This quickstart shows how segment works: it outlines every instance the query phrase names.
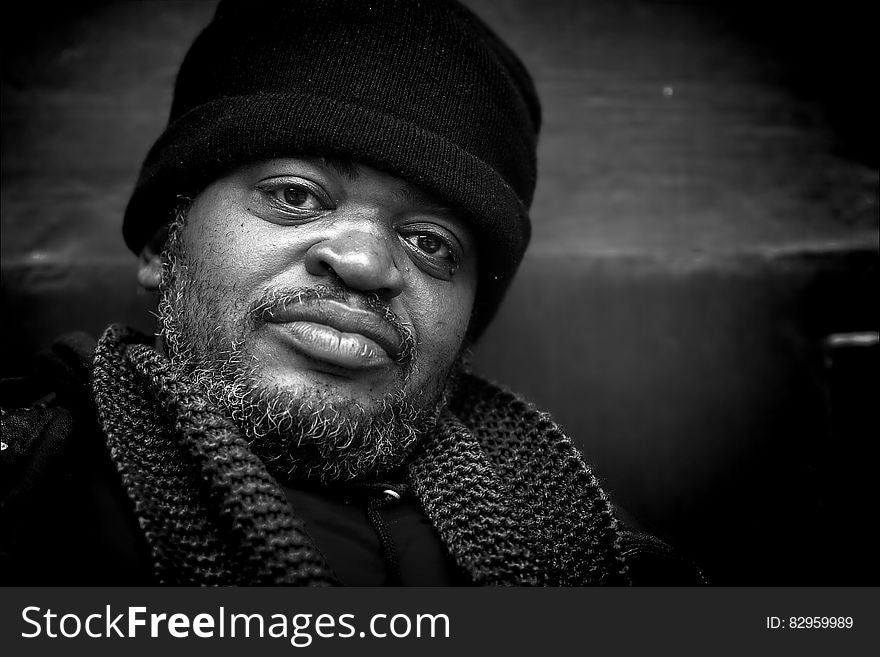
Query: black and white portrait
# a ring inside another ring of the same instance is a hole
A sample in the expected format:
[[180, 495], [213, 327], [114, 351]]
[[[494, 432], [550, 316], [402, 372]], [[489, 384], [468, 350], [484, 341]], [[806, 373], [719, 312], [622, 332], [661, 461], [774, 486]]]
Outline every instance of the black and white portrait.
[[867, 526], [875, 507], [878, 217], [877, 100], [869, 64], [874, 34], [862, 5], [630, 0], [400, 0], [144, 1], [21, 6], [18, 20], [4, 19], [2, 99], [2, 580], [21, 585], [569, 586], [877, 585]]

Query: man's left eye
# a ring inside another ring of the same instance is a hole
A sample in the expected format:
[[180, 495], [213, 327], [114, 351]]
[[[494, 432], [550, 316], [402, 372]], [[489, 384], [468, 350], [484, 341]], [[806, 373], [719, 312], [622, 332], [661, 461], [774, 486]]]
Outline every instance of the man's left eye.
[[442, 239], [435, 235], [427, 234], [411, 234], [403, 237], [408, 242], [423, 252], [436, 258], [445, 259], [450, 259], [453, 257], [450, 248]]
[[400, 236], [401, 242], [408, 250], [412, 260], [418, 268], [436, 278], [450, 280], [460, 266], [463, 260], [463, 250], [456, 236], [445, 228], [432, 223], [423, 223], [411, 224], [398, 229]]

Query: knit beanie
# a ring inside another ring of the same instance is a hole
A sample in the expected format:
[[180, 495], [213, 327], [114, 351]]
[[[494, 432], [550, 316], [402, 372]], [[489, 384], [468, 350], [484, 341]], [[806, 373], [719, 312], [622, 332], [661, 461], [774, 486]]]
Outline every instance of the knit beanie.
[[137, 253], [170, 218], [180, 196], [192, 197], [235, 166], [262, 159], [301, 155], [345, 157], [400, 177], [441, 198], [470, 222], [478, 239], [479, 281], [470, 335], [477, 338], [493, 315], [522, 258], [530, 236], [529, 209], [536, 181], [536, 143], [541, 109], [532, 80], [518, 57], [471, 11], [452, 0], [318, 0], [258, 1], [222, 0], [215, 15], [188, 52], [177, 77], [168, 126], [148, 154], [125, 214], [123, 233], [128, 247]]

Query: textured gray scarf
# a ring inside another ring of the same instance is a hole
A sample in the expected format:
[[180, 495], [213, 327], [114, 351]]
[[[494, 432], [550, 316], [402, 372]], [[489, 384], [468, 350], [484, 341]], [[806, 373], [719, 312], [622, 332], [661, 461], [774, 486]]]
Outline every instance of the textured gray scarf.
[[[112, 455], [153, 556], [156, 578], [165, 585], [333, 585], [337, 581], [279, 485], [233, 425], [170, 366], [168, 360], [147, 345], [147, 337], [120, 326], [110, 326], [99, 342], [94, 360], [93, 383], [99, 418]], [[548, 415], [539, 412], [517, 396], [469, 374], [463, 377], [436, 430], [422, 443], [406, 466], [407, 481], [453, 559], [478, 585], [569, 586], [628, 583], [621, 551], [619, 528], [611, 504], [577, 450]]]

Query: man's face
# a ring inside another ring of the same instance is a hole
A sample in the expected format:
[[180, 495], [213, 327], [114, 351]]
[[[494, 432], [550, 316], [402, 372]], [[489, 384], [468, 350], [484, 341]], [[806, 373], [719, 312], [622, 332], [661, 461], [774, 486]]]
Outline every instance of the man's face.
[[264, 459], [278, 460], [287, 471], [327, 478], [354, 478], [397, 465], [422, 431], [433, 421], [447, 381], [461, 351], [473, 303], [477, 277], [476, 242], [462, 219], [405, 181], [366, 166], [341, 164], [319, 158], [289, 158], [264, 161], [237, 169], [209, 186], [194, 200], [181, 227], [175, 227], [167, 250], [160, 310], [166, 347], [173, 361], [195, 375], [212, 399], [227, 410], [256, 444], [263, 440]]

